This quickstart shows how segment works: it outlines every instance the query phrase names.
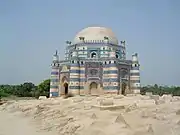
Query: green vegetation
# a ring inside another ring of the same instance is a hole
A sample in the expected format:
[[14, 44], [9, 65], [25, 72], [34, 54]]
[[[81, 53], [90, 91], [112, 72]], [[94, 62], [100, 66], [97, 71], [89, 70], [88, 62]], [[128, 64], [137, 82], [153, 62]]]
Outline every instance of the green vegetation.
[[50, 79], [48, 79], [44, 81], [37, 86], [34, 84], [30, 82], [27, 82], [23, 84], [17, 85], [0, 85], [0, 97], [7, 97], [11, 96], [22, 97], [34, 97], [38, 98], [41, 94], [42, 95], [49, 97], [50, 81]]
[[174, 96], [180, 96], [180, 86], [174, 86], [170, 87], [166, 86], [159, 86], [156, 84], [153, 86], [151, 86], [149, 85], [141, 88], [141, 94], [143, 95], [147, 92], [152, 92], [153, 95], [158, 95], [162, 96], [164, 94], [172, 94]]
[[[37, 86], [30, 82], [27, 82], [23, 84], [17, 85], [0, 85], [0, 97], [7, 97], [11, 96], [22, 97], [34, 97], [38, 98], [41, 94], [41, 96], [45, 96], [49, 97], [50, 81], [50, 79], [47, 79], [42, 82]], [[141, 88], [141, 94], [143, 95], [147, 92], [152, 92], [152, 94], [160, 95], [160, 96], [164, 94], [172, 94], [174, 96], [180, 96], [180, 86], [178, 87], [159, 86], [156, 84], [153, 86], [151, 86], [149, 85]]]

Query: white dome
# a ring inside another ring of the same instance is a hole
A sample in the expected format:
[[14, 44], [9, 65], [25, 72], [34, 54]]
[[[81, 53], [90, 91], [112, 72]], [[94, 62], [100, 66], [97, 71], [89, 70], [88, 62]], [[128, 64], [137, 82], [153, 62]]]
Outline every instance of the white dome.
[[82, 30], [75, 36], [74, 41], [75, 45], [77, 43], [83, 42], [78, 38], [80, 37], [84, 37], [84, 41], [103, 41], [104, 39], [104, 37], [108, 37], [109, 43], [116, 44], [118, 45], [118, 41], [115, 35], [112, 31], [111, 29], [103, 27], [88, 27]]

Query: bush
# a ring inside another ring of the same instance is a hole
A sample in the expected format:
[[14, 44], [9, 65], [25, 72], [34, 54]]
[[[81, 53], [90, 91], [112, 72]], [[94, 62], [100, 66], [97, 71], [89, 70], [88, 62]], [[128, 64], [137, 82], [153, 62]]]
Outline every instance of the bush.
[[0, 91], [0, 100], [1, 98], [2, 97], [9, 97], [10, 95], [6, 93]]

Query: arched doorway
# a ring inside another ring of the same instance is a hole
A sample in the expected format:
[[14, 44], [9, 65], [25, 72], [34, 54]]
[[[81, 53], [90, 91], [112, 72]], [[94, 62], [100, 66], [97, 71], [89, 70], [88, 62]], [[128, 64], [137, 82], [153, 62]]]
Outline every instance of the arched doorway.
[[126, 95], [126, 90], [127, 84], [123, 82], [121, 88], [121, 93], [122, 95]]
[[116, 58], [119, 58], [119, 56], [120, 55], [116, 54]]
[[97, 83], [96, 82], [92, 82], [90, 85], [90, 89], [97, 89]]
[[65, 95], [69, 94], [68, 93], [68, 83], [64, 83], [64, 85]]
[[96, 82], [92, 82], [89, 86], [90, 92], [89, 90], [89, 94], [94, 95], [98, 95], [98, 84]]
[[96, 58], [96, 55], [98, 55], [94, 52], [91, 53], [91, 58]]

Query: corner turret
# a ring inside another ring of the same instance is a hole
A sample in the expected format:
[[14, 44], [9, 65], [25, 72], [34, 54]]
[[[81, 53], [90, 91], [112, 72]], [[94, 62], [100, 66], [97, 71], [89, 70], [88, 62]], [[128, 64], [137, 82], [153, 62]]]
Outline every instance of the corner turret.
[[50, 88], [50, 97], [58, 97], [59, 95], [59, 83], [58, 85], [59, 81], [59, 57], [57, 53], [57, 50], [56, 52], [53, 56], [53, 60], [51, 65], [52, 69], [51, 73]]
[[53, 56], [53, 63], [59, 62], [59, 57], [57, 53], [57, 49], [55, 53]]
[[139, 70], [140, 66], [138, 58], [138, 54], [136, 53], [132, 55], [132, 63], [130, 72], [131, 90], [134, 92], [132, 93], [139, 94], [140, 92], [140, 71]]

